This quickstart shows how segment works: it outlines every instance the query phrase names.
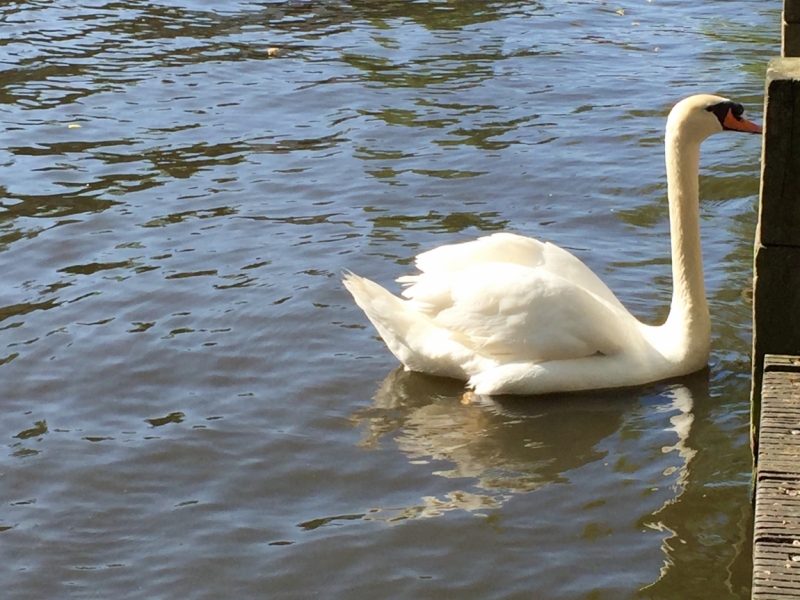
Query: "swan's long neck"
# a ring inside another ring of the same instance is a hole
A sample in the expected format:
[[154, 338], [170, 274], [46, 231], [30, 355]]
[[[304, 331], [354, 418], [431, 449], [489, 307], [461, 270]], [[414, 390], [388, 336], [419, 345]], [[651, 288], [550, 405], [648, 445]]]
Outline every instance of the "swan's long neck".
[[685, 353], [706, 355], [696, 357], [697, 361], [706, 360], [710, 341], [710, 320], [704, 284], [699, 222], [699, 153], [701, 140], [680, 122], [669, 121], [665, 144], [670, 222], [673, 284], [674, 288], [669, 316], [665, 326], [674, 342], [683, 349], [684, 358], [691, 360]]

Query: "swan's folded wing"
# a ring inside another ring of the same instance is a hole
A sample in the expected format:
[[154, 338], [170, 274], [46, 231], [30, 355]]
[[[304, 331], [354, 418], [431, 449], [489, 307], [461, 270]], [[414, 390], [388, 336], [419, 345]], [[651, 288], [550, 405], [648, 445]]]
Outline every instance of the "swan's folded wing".
[[413, 301], [442, 328], [458, 333], [475, 351], [503, 362], [519, 360], [538, 362], [584, 357], [599, 353], [614, 354], [628, 341], [634, 321], [629, 314], [581, 287], [543, 268], [532, 268], [506, 263], [486, 263], [469, 268], [433, 276], [423, 275], [410, 290]]
[[[502, 232], [467, 242], [442, 246], [418, 255], [416, 259], [416, 266], [424, 275], [436, 275], [465, 269], [488, 263], [505, 263], [546, 270], [596, 295], [623, 310], [621, 303], [601, 279], [580, 260], [567, 251], [551, 243], [510, 233]], [[424, 278], [418, 275], [399, 277], [398, 282], [408, 285], [417, 285]], [[402, 293], [406, 297], [413, 297], [414, 293], [409, 288]]]
[[421, 272], [431, 274], [458, 270], [489, 262], [505, 262], [531, 267], [542, 266], [545, 261], [545, 244], [535, 239], [504, 232], [486, 236], [467, 242], [440, 246], [416, 256], [416, 266]]

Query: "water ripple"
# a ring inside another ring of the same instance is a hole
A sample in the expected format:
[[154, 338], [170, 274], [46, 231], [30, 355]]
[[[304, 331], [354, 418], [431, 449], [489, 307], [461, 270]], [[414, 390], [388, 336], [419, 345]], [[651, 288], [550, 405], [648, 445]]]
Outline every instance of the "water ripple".
[[585, 398], [466, 402], [461, 384], [392, 371], [396, 365], [337, 282], [346, 267], [391, 286], [424, 248], [506, 229], [551, 240], [573, 251], [607, 280], [627, 305], [649, 322], [662, 318], [670, 293], [662, 140], [665, 112], [678, 97], [697, 91], [725, 92], [759, 112], [766, 58], [778, 51], [779, 11], [745, 0], [724, 3], [491, 1], [424, 2], [356, 0], [208, 3], [191, 0], [25, 0], [1, 7], [0, 72], [0, 260], [0, 395], [4, 400], [0, 529], [7, 572], [4, 598], [90, 596], [100, 589], [117, 598], [221, 597], [235, 588], [240, 598], [279, 597], [633, 597], [749, 598], [748, 530], [750, 461], [747, 392], [752, 241], [758, 173], [757, 140], [711, 140], [704, 147], [701, 213], [715, 338], [711, 369], [697, 378], [618, 395]]

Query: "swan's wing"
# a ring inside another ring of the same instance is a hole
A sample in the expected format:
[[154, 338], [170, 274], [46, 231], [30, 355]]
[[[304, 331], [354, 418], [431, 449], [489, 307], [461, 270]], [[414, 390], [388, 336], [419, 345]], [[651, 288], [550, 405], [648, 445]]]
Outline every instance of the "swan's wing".
[[421, 272], [430, 274], [464, 269], [478, 264], [490, 262], [504, 262], [533, 267], [543, 266], [546, 261], [545, 252], [545, 244], [532, 238], [504, 232], [494, 234], [463, 243], [444, 245], [418, 255], [415, 262], [417, 267]]
[[[546, 270], [583, 288], [593, 294], [622, 309], [622, 305], [610, 289], [582, 262], [567, 251], [551, 243], [510, 233], [502, 232], [464, 243], [444, 245], [416, 256], [416, 266], [423, 274], [432, 275], [462, 270], [485, 263], [505, 263]], [[398, 282], [408, 285], [418, 283], [420, 277], [412, 275], [399, 278]], [[406, 290], [402, 295], [409, 297]]]
[[482, 355], [504, 362], [519, 360], [538, 362], [584, 357], [599, 353], [615, 354], [627, 343], [635, 320], [629, 314], [582, 287], [541, 267], [529, 267], [507, 263], [484, 263], [456, 271], [419, 275], [415, 284], [404, 292], [418, 311], [427, 315], [440, 327], [457, 334], [462, 342]]

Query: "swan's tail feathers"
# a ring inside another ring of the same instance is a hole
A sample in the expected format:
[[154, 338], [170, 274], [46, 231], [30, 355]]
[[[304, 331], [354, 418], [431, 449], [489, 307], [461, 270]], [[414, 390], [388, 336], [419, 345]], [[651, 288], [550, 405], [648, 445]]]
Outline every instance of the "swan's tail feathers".
[[343, 279], [343, 284], [374, 326], [392, 353], [410, 370], [465, 380], [474, 372], [485, 366], [484, 362], [493, 362], [476, 355], [474, 351], [455, 339], [452, 333], [439, 326], [427, 316], [418, 312], [411, 303], [395, 296], [373, 281], [345, 271]]

